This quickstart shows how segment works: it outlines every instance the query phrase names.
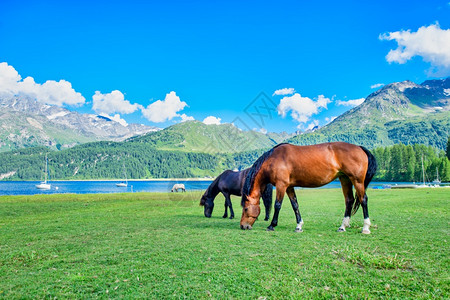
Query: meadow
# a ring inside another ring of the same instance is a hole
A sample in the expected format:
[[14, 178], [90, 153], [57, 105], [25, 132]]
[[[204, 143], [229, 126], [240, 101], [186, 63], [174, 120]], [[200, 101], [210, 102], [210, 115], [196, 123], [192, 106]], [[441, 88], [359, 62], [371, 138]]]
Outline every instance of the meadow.
[[201, 192], [173, 193], [127, 193], [123, 194], [7, 196], [0, 197], [0, 298], [201, 298], [253, 299], [306, 298], [372, 299], [387, 298], [450, 298], [449, 250], [450, 188], [412, 190], [368, 190], [369, 210], [372, 222], [371, 235], [361, 235], [363, 220], [361, 210], [352, 218], [351, 227], [344, 233], [337, 233], [344, 211], [343, 195], [339, 189], [306, 189], [297, 192], [304, 222], [304, 233], [295, 233], [295, 218], [289, 202], [285, 200], [275, 232], [266, 232], [267, 223], [261, 217], [250, 232], [238, 229], [241, 210], [238, 197], [232, 198], [237, 219], [223, 219], [223, 196], [218, 196], [212, 219], [203, 217], [203, 208], [198, 206]]

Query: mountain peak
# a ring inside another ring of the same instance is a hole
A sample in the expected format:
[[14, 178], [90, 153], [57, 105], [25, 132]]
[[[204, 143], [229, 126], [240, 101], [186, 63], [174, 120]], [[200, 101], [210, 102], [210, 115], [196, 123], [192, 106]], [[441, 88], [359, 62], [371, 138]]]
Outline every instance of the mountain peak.
[[421, 86], [409, 80], [404, 80], [406, 81], [392, 83], [385, 86], [380, 90], [393, 89], [394, 89], [400, 92], [404, 92], [406, 89], [417, 88], [421, 87]]

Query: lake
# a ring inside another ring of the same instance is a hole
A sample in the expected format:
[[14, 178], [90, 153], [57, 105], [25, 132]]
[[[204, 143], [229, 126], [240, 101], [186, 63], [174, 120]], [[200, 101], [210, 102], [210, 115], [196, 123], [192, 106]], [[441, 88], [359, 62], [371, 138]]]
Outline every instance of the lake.
[[[184, 183], [187, 191], [200, 190], [205, 190], [210, 185], [212, 181], [204, 180], [180, 180], [154, 181], [150, 180], [146, 181], [128, 181], [128, 187], [116, 187], [116, 183], [121, 181], [51, 181], [51, 190], [40, 190], [36, 189], [35, 185], [41, 183], [37, 181], [0, 181], [0, 195], [23, 195], [46, 194], [56, 194], [73, 193], [78, 194], [101, 193], [145, 192], [169, 192], [175, 183]], [[392, 182], [372, 182], [368, 188], [382, 188], [387, 184], [396, 184]], [[340, 181], [334, 181], [321, 188], [340, 188]]]

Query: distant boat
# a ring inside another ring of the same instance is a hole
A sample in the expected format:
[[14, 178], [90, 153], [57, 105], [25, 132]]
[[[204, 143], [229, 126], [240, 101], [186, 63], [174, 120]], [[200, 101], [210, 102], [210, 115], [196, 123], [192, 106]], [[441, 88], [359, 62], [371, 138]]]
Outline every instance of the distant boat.
[[51, 184], [47, 183], [48, 169], [48, 159], [46, 154], [45, 161], [45, 166], [44, 179], [41, 183], [36, 185], [37, 190], [38, 189], [45, 190], [50, 190], [51, 188]]
[[123, 163], [123, 169], [125, 180], [124, 182], [118, 183], [115, 185], [118, 187], [126, 187], [128, 186], [127, 177], [125, 169], [125, 165]]
[[436, 166], [436, 179], [433, 181], [431, 182], [436, 185], [437, 185], [441, 184], [441, 180], [439, 178], [438, 168]]

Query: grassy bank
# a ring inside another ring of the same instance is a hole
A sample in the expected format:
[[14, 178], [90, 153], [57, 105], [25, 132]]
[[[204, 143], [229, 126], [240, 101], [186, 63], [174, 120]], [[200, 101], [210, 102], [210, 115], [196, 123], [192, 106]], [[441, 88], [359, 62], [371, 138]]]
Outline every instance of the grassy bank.
[[301, 212], [305, 222], [303, 233], [294, 233], [295, 220], [289, 201], [284, 202], [276, 232], [265, 232], [268, 223], [259, 218], [252, 231], [240, 231], [239, 226], [240, 210], [238, 197], [233, 198], [237, 219], [223, 219], [223, 196], [216, 198], [216, 207], [211, 219], [204, 218], [202, 208], [197, 205], [201, 194], [195, 192], [166, 194], [148, 193], [92, 195], [65, 195], [0, 197], [0, 298], [96, 298], [142, 297], [151, 298], [173, 297], [180, 298], [291, 298], [449, 298], [449, 251], [450, 189], [390, 190], [369, 190], [369, 210], [372, 221], [372, 235], [361, 235], [362, 211], [352, 219], [352, 227], [345, 233], [335, 232], [341, 222], [344, 209], [342, 193], [336, 189], [301, 190], [298, 194]]

